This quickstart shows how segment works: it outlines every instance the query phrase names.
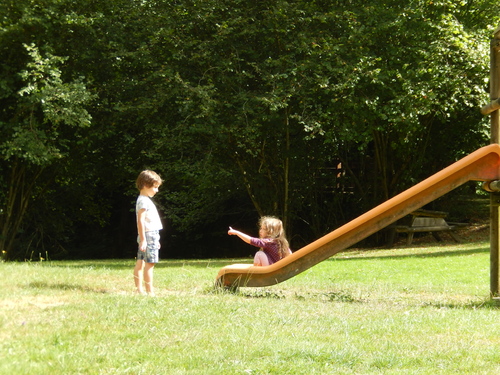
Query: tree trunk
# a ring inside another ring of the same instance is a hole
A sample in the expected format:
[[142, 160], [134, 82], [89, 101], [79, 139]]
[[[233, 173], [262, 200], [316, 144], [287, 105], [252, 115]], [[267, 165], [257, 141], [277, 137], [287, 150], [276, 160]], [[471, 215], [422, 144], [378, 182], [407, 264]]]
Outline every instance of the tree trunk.
[[290, 143], [289, 112], [288, 107], [285, 111], [285, 128], [286, 146], [283, 165], [284, 169], [283, 194], [283, 227], [288, 234], [289, 214], [289, 192], [290, 154]]
[[5, 206], [0, 218], [0, 247], [4, 252], [4, 258], [8, 260], [12, 258], [12, 251], [15, 240], [27, 210], [30, 199], [32, 195], [35, 184], [43, 169], [39, 168], [29, 180], [26, 166], [17, 160], [15, 160], [12, 165], [10, 175], [7, 180], [8, 191], [6, 195]]

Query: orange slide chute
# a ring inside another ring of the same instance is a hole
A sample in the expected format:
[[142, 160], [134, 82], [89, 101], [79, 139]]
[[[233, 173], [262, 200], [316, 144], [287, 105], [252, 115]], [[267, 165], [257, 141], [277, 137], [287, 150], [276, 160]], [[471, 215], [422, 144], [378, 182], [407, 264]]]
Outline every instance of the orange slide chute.
[[236, 264], [223, 267], [219, 272], [216, 279], [216, 285], [228, 287], [259, 287], [273, 285], [284, 281], [304, 271], [382, 229], [408, 214], [436, 199], [468, 181], [488, 181], [500, 179], [500, 145], [492, 144], [476, 151], [430, 177], [326, 235], [298, 250], [291, 255], [270, 266], [258, 267], [248, 264]]

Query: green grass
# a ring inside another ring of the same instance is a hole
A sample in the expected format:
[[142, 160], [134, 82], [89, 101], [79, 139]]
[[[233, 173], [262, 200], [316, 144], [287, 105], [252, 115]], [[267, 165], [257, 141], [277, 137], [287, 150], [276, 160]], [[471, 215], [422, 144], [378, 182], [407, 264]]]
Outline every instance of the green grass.
[[0, 374], [357, 374], [499, 374], [500, 368], [498, 321], [500, 312], [489, 298], [489, 259], [488, 244], [482, 243], [387, 250], [344, 252], [281, 284], [266, 288], [241, 288], [236, 294], [213, 289], [214, 278], [222, 265], [251, 260], [214, 260], [162, 261], [155, 270], [156, 298], [134, 295], [132, 272], [134, 260], [72, 261], [17, 263], [0, 263], [1, 288], [0, 293]]

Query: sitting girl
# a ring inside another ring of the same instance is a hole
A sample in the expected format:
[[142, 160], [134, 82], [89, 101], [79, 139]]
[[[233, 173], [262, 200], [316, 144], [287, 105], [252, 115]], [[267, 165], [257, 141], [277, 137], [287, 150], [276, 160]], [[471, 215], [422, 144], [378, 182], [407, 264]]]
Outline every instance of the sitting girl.
[[283, 226], [282, 221], [274, 217], [264, 216], [259, 221], [259, 238], [255, 238], [229, 227], [228, 235], [236, 235], [247, 243], [260, 248], [255, 255], [254, 260], [254, 266], [268, 266], [291, 254], [288, 242], [286, 238]]

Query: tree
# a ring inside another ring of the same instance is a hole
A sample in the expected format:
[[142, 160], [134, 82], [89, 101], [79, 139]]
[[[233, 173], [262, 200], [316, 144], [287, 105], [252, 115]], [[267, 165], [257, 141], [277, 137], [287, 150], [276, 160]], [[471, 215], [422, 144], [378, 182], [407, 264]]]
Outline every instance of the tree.
[[[477, 115], [474, 124], [464, 122], [457, 124], [457, 120], [472, 109], [477, 108], [483, 95], [483, 85], [487, 64], [484, 54], [487, 47], [484, 42], [485, 30], [466, 29], [454, 15], [460, 7], [452, 2], [441, 2], [439, 10], [430, 2], [399, 3], [394, 1], [387, 9], [371, 6], [358, 14], [356, 27], [351, 34], [359, 43], [356, 67], [361, 73], [356, 73], [358, 80], [346, 97], [355, 99], [341, 103], [348, 110], [343, 123], [366, 123], [364, 131], [351, 131], [347, 128], [340, 128], [340, 136], [345, 139], [352, 139], [364, 149], [373, 146], [377, 180], [371, 185], [381, 187], [380, 193], [374, 195], [374, 202], [386, 199], [421, 177], [425, 159], [430, 151], [432, 159], [439, 155], [444, 156], [445, 164], [455, 158], [457, 154], [443, 155], [441, 146], [439, 153], [433, 152], [433, 141], [443, 142], [443, 139], [434, 139], [435, 129], [447, 126], [451, 137], [462, 126], [470, 127], [462, 130], [479, 135], [484, 124]], [[471, 152], [471, 147], [457, 148], [457, 152]], [[482, 138], [474, 137], [475, 143]]]
[[[142, 168], [156, 169], [166, 180], [156, 200], [168, 217], [173, 242], [185, 247], [187, 241], [222, 237], [228, 216], [254, 223], [257, 215], [274, 214], [284, 219], [295, 248], [323, 234], [483, 144], [486, 124], [476, 109], [483, 100], [487, 74], [487, 44], [492, 0], [454, 2], [425, 0], [358, 2], [260, 0], [248, 3], [238, 0], [174, 1], [17, 0], [0, 3], [0, 49], [6, 52], [0, 71], [2, 140], [2, 223], [6, 220], [8, 203], [17, 201], [6, 193], [14, 171], [26, 170], [15, 180], [26, 198], [14, 211], [23, 213], [24, 222], [5, 231], [4, 238], [28, 240], [21, 232], [49, 233], [66, 244], [85, 243], [87, 230], [99, 237], [102, 248], [92, 252], [112, 256], [129, 255], [134, 249], [133, 180]], [[66, 226], [56, 227], [52, 218], [55, 211], [63, 215]], [[193, 254], [211, 255], [198, 244]]]
[[40, 53], [38, 48], [34, 44], [25, 46], [31, 60], [20, 74], [25, 86], [18, 91], [18, 96], [7, 109], [9, 121], [2, 121], [2, 142], [0, 146], [3, 169], [6, 174], [4, 183], [7, 188], [3, 200], [3, 207], [0, 218], [0, 246], [6, 253], [6, 258], [10, 257], [11, 250], [31, 200], [44, 193], [52, 179], [41, 180], [44, 173], [50, 173], [48, 168], [66, 155], [69, 148], [69, 140], [60, 136], [65, 126], [75, 128], [89, 126], [91, 118], [84, 106], [93, 98], [80, 79], [69, 83], [64, 82], [61, 77], [61, 71], [59, 67], [66, 59], [48, 53], [44, 58]]
[[[472, 10], [470, 3], [418, 1], [367, 3], [352, 1], [342, 3], [318, 2], [263, 1], [231, 7], [224, 2], [205, 2], [201, 4], [181, 3], [172, 17], [171, 43], [167, 49], [173, 52], [173, 64], [187, 92], [182, 103], [191, 114], [189, 121], [194, 126], [213, 124], [212, 136], [221, 137], [227, 157], [234, 161], [240, 172], [241, 180], [258, 214], [271, 213], [283, 217], [285, 222], [313, 222], [325, 208], [324, 202], [337, 202], [325, 209], [339, 208], [345, 212], [337, 217], [336, 223], [355, 216], [448, 164], [458, 156], [471, 151], [484, 141], [485, 122], [473, 112], [482, 99], [487, 61], [484, 57], [486, 26], [483, 10], [492, 2], [481, 2], [474, 13], [479, 18], [475, 24], [460, 21]], [[341, 163], [343, 171], [321, 181], [336, 188], [326, 192], [314, 179], [320, 172]], [[445, 150], [441, 145], [456, 136], [457, 144]], [[315, 207], [303, 202], [320, 201]], [[322, 230], [328, 230], [333, 223], [329, 222]], [[357, 207], [348, 214], [346, 207]]]

